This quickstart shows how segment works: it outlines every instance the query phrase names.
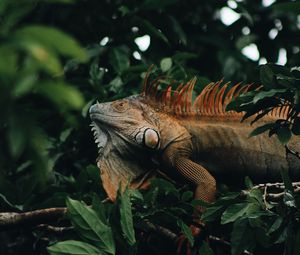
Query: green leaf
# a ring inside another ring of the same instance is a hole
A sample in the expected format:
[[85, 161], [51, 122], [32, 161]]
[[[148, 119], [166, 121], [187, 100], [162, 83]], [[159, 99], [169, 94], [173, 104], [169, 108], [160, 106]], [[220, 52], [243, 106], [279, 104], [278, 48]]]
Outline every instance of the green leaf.
[[35, 59], [39, 65], [40, 68], [52, 75], [60, 75], [63, 73], [63, 69], [61, 63], [57, 54], [46, 46], [39, 43], [40, 42], [26, 40], [25, 38], [23, 41], [22, 37], [17, 39], [21, 41], [20, 42], [20, 47], [27, 51], [27, 53]]
[[169, 70], [172, 66], [172, 59], [170, 58], [163, 58], [160, 63], [160, 65], [162, 72], [165, 72]]
[[193, 247], [194, 243], [194, 237], [191, 230], [182, 220], [178, 220], [177, 223], [177, 224], [180, 228], [184, 235], [188, 240], [192, 247]]
[[51, 255], [71, 255], [69, 254], [76, 255], [99, 255], [104, 254], [98, 249], [94, 246], [84, 242], [73, 240], [68, 240], [66, 241], [62, 241], [48, 247], [47, 250], [50, 254]]
[[106, 209], [102, 201], [100, 200], [98, 195], [94, 194], [93, 193], [92, 204], [92, 208], [97, 214], [97, 215], [103, 223], [108, 224], [105, 212], [106, 210]]
[[123, 83], [122, 79], [118, 76], [115, 78], [111, 81], [110, 80], [109, 87], [109, 91], [116, 93], [118, 93], [120, 90], [123, 84]]
[[285, 127], [280, 127], [276, 132], [277, 135], [280, 142], [284, 145], [286, 145], [289, 141], [291, 137], [292, 133], [291, 135], [291, 130], [287, 127], [283, 126]]
[[27, 139], [24, 128], [23, 124], [20, 119], [12, 115], [13, 116], [10, 116], [9, 124], [9, 128], [7, 130], [7, 135], [8, 143], [11, 155], [15, 158], [18, 158], [23, 152], [24, 151]]
[[121, 195], [120, 193], [118, 199], [120, 211], [120, 218], [121, 228], [123, 232], [125, 238], [129, 245], [133, 246], [136, 242], [134, 229], [133, 224], [133, 220], [131, 204], [130, 199], [130, 192], [127, 188]]
[[135, 21], [139, 23], [146, 33], [150, 34], [150, 36], [154, 36], [160, 39], [166, 43], [169, 43], [167, 37], [158, 29], [148, 21], [144, 19], [138, 18]]
[[251, 251], [255, 246], [255, 241], [253, 229], [250, 227], [247, 219], [240, 219], [236, 221], [235, 220], [233, 227], [233, 228], [231, 236], [231, 254], [234, 255], [240, 255], [245, 250], [249, 250]]
[[258, 36], [254, 35], [248, 34], [250, 35], [245, 35], [240, 37], [236, 42], [236, 48], [240, 50], [252, 43], [254, 43], [256, 41], [257, 37]]
[[299, 255], [300, 253], [300, 244], [299, 246], [300, 242], [300, 229], [298, 229], [296, 234], [295, 239], [293, 245], [294, 243], [293, 251], [293, 255]]
[[177, 2], [179, 0], [163, 0], [165, 1], [157, 0], [145, 0], [141, 6], [142, 9], [151, 10], [160, 9], [164, 9], [166, 6], [171, 5]]
[[68, 215], [72, 223], [75, 227], [75, 229], [81, 237], [92, 242], [102, 251], [104, 251], [110, 254], [115, 254], [115, 243], [113, 238], [113, 234], [111, 228], [102, 222], [95, 211], [82, 203], [78, 201], [67, 198]]
[[36, 90], [38, 93], [46, 97], [59, 107], [64, 109], [67, 108], [76, 109], [80, 109], [83, 107], [84, 103], [84, 99], [81, 93], [74, 87], [64, 82], [45, 81], [40, 83]]
[[263, 84], [265, 87], [266, 88], [271, 88], [273, 85], [274, 81], [274, 77], [275, 75], [271, 68], [267, 65], [262, 65], [260, 68], [260, 79]]
[[80, 46], [78, 42], [70, 36], [63, 32], [55, 28], [45, 26], [37, 25], [33, 25], [31, 26], [27, 26], [20, 29], [16, 31], [15, 36], [23, 40], [27, 40], [32, 42], [36, 42], [47, 47], [53, 51], [63, 55], [75, 58], [81, 61], [87, 61], [87, 55], [84, 49]]
[[180, 24], [173, 16], [169, 16], [169, 18], [171, 22], [171, 27], [177, 35], [179, 39], [182, 43], [184, 45], [188, 44], [187, 43], [187, 40], [186, 35]]
[[255, 104], [260, 100], [264, 99], [268, 97], [274, 97], [275, 95], [287, 92], [287, 89], [273, 89], [266, 91], [262, 91], [256, 94], [253, 99], [253, 103]]
[[236, 221], [238, 219], [245, 215], [249, 209], [251, 204], [247, 203], [240, 203], [238, 204], [234, 204], [228, 207], [223, 213], [221, 219], [221, 224], [225, 224]]
[[207, 242], [203, 241], [198, 253], [198, 255], [214, 255], [214, 252], [213, 251], [209, 246]]
[[202, 215], [201, 214], [201, 219], [206, 222], [213, 221], [221, 216], [224, 210], [224, 206], [220, 205], [216, 206], [212, 206], [207, 208], [206, 209]]
[[286, 13], [287, 12], [291, 12], [296, 14], [300, 14], [300, 3], [296, 1], [294, 2], [278, 3], [273, 4], [271, 7], [275, 10], [277, 11]]
[[292, 132], [296, 135], [300, 135], [300, 117], [295, 117], [292, 128]]
[[194, 197], [194, 193], [191, 191], [186, 191], [182, 194], [181, 199], [181, 200], [185, 201], [189, 201]]
[[[194, 53], [186, 52], [178, 52], [172, 56], [172, 58], [174, 61], [178, 61], [180, 62], [191, 59], [195, 59], [198, 58], [198, 55]], [[208, 84], [207, 82], [206, 84]]]
[[265, 132], [266, 131], [270, 129], [274, 126], [274, 123], [268, 123], [266, 124], [261, 126], [254, 129], [249, 135], [249, 137], [252, 137], [260, 134]]
[[120, 75], [130, 66], [129, 58], [128, 53], [125, 48], [121, 47], [114, 47], [110, 52], [109, 59], [110, 63], [116, 72], [117, 73]]
[[268, 228], [267, 234], [269, 235], [271, 234], [278, 229], [280, 229], [278, 228], [282, 225], [283, 221], [283, 218], [281, 217], [277, 217], [269, 229]]

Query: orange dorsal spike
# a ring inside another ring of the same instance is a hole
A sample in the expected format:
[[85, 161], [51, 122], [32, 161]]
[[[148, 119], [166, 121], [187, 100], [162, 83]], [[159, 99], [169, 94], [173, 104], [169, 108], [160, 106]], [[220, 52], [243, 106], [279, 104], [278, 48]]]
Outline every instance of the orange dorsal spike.
[[235, 85], [229, 90], [224, 99], [223, 108], [223, 112], [227, 111], [226, 110], [226, 108], [229, 103], [232, 99], [234, 95], [235, 92], [240, 85], [242, 83], [238, 83]]
[[192, 108], [192, 102], [193, 92], [195, 85], [197, 81], [196, 77], [194, 77], [191, 81], [191, 82], [186, 95], [186, 110], [187, 114], [191, 114], [193, 113]]
[[210, 95], [213, 89], [214, 89], [215, 83], [206, 91], [206, 92], [203, 99], [203, 114], [205, 115], [209, 115], [210, 110], [209, 101]]
[[190, 81], [182, 87], [179, 92], [175, 102], [174, 101], [174, 106], [176, 115], [179, 115], [184, 112], [184, 100], [186, 91], [189, 85]]
[[204, 99], [207, 93], [214, 84], [215, 83], [211, 83], [209, 84], [205, 87], [204, 88], [201, 92], [197, 97], [194, 102], [193, 107], [197, 114], [201, 114], [204, 113]]
[[223, 110], [223, 102], [224, 94], [227, 88], [230, 83], [231, 82], [227, 82], [219, 91], [217, 95], [216, 102], [218, 111], [217, 113], [221, 115], [224, 115], [225, 112]]
[[150, 66], [147, 71], [143, 82], [142, 93], [143, 96], [147, 95], [146, 94], [146, 92], [148, 88], [148, 83], [150, 74], [154, 66], [155, 65], [150, 65]]
[[208, 100], [208, 110], [209, 110], [208, 114], [213, 115], [216, 113], [216, 108], [215, 110], [216, 104], [216, 98], [217, 92], [222, 81], [222, 80], [220, 81], [216, 83], [215, 83], [207, 100]]

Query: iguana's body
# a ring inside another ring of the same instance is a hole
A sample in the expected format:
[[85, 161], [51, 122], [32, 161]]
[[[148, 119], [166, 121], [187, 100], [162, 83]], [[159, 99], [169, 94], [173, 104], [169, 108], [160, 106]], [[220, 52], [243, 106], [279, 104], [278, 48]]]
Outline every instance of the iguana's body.
[[[219, 89], [220, 82], [208, 85], [192, 103], [192, 95], [193, 87], [196, 81], [194, 79], [172, 92], [170, 86], [158, 98], [157, 93], [158, 82], [146, 85], [142, 94], [108, 103], [97, 104], [91, 107], [90, 112], [93, 123], [93, 129], [100, 152], [98, 163], [104, 188], [111, 199], [115, 198], [120, 183], [123, 187], [129, 180], [132, 187], [140, 187], [153, 172], [158, 167], [171, 177], [180, 175], [196, 185], [195, 196], [209, 202], [214, 200], [216, 188], [215, 177], [230, 180], [242, 177], [249, 176], [255, 180], [270, 180], [280, 179], [280, 169], [290, 169], [292, 176], [300, 177], [300, 161], [292, 155], [287, 159], [285, 149], [274, 136], [270, 138], [265, 134], [249, 138], [249, 134], [254, 127], [245, 122], [240, 123], [241, 114], [225, 111], [226, 106], [233, 97], [246, 91], [250, 86], [235, 86], [226, 93], [227, 84]], [[277, 117], [286, 115], [286, 108], [276, 111], [256, 124], [260, 125]], [[291, 142], [291, 146], [295, 151], [300, 151], [300, 139], [294, 137]]]

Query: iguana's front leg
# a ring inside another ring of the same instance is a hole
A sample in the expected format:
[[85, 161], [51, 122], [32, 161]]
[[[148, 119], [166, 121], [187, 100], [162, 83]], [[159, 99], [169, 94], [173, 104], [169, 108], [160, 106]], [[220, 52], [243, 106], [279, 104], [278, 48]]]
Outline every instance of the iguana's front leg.
[[209, 203], [213, 202], [215, 200], [216, 188], [216, 183], [215, 179], [209, 172], [209, 171], [199, 164], [192, 161], [189, 157], [191, 153], [191, 144], [187, 141], [180, 141], [182, 142], [172, 144], [166, 149], [164, 153], [162, 158], [164, 163], [170, 168], [175, 170], [183, 176], [187, 180], [196, 186], [194, 197], [197, 199], [201, 199]]
[[195, 193], [194, 196], [196, 199], [200, 199], [210, 203], [214, 201], [215, 200], [216, 188], [216, 183], [215, 179], [205, 168], [198, 164], [187, 158], [181, 157], [179, 157], [174, 159], [174, 166], [177, 171], [181, 174], [189, 181], [196, 185]]

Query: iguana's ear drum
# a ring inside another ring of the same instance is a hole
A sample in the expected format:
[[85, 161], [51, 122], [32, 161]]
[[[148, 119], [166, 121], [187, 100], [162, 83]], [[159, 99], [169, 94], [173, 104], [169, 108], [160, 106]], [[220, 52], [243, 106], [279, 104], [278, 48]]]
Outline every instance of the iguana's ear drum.
[[138, 133], [136, 137], [136, 141], [140, 144], [150, 149], [159, 149], [160, 139], [158, 132], [155, 130], [150, 128], [146, 128], [143, 132]]
[[154, 149], [158, 148], [160, 140], [160, 138], [157, 131], [149, 128], [145, 130], [144, 135], [144, 145], [149, 148]]

